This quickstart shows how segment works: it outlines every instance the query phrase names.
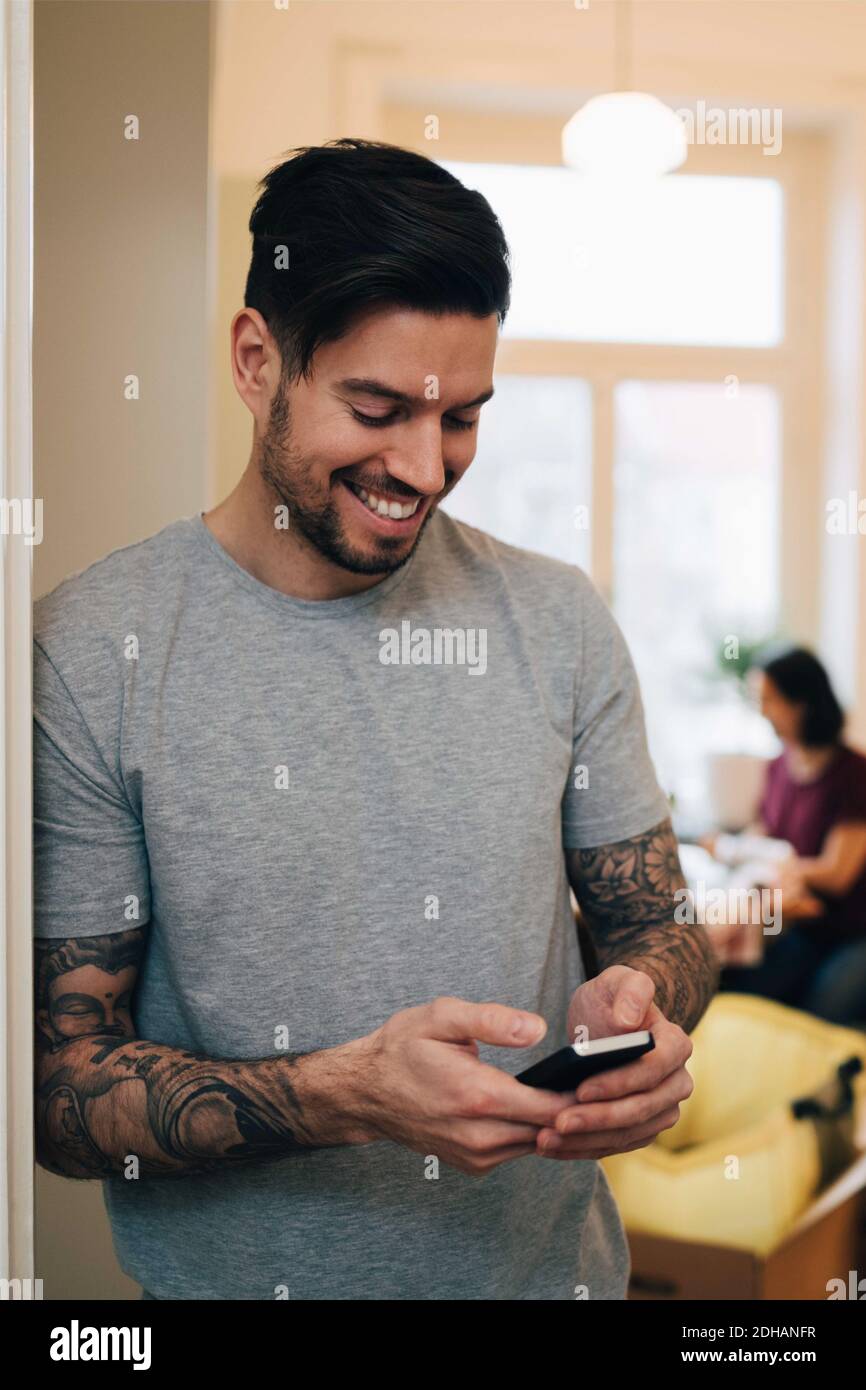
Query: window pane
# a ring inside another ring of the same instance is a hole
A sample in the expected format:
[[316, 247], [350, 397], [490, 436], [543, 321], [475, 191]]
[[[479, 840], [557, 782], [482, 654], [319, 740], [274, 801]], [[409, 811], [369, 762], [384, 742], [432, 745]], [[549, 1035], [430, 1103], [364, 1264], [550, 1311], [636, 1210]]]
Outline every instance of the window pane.
[[615, 392], [616, 455], [615, 459], [614, 606], [638, 668], [645, 703], [650, 744], [663, 785], [685, 802], [702, 795], [705, 754], [710, 751], [750, 751], [768, 755], [777, 749], [768, 725], [738, 696], [735, 684], [717, 676], [719, 647], [730, 633], [743, 645], [772, 636], [778, 613], [778, 568], [780, 420], [777, 393], [769, 387], [686, 383], [623, 382]]
[[571, 378], [496, 376], [494, 398], [482, 408], [476, 457], [442, 508], [450, 514], [509, 543], [588, 567], [589, 559], [589, 534], [586, 524], [589, 517], [591, 478], [591, 391], [586, 383]]
[[504, 338], [770, 346], [782, 340], [784, 200], [780, 184], [772, 179], [677, 174], [625, 189], [602, 189], [563, 167], [443, 162], [466, 185], [481, 190], [499, 217], [512, 252], [513, 303], [503, 331]]

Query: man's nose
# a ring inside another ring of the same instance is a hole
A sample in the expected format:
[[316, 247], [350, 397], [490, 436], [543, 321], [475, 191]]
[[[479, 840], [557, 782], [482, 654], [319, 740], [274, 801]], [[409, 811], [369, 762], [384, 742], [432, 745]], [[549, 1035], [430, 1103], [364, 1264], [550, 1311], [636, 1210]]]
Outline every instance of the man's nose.
[[438, 420], [425, 421], [406, 439], [405, 446], [389, 454], [386, 461], [387, 471], [392, 476], [423, 495], [435, 495], [445, 487], [445, 469], [442, 442], [442, 431]]

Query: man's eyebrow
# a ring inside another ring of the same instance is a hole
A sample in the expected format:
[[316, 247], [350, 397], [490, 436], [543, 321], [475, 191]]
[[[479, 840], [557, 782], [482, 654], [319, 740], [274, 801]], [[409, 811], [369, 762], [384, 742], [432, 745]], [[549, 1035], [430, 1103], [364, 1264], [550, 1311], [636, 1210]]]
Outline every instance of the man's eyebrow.
[[[347, 378], [336, 383], [337, 387], [345, 391], [362, 393], [397, 401], [407, 405], [421, 405], [426, 402], [426, 398], [411, 395], [372, 378]], [[493, 386], [471, 401], [450, 407], [451, 410], [460, 410], [483, 404], [495, 395]]]

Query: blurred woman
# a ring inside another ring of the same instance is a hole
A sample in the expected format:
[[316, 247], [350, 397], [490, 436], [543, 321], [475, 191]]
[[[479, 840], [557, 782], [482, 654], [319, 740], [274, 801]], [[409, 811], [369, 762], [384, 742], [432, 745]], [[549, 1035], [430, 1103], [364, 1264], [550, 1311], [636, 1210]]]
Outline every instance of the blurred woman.
[[777, 885], [782, 891], [782, 935], [768, 938], [763, 963], [753, 967], [728, 967], [722, 970], [720, 988], [762, 995], [803, 1009], [833, 1022], [866, 1023], [866, 757], [842, 741], [844, 715], [822, 664], [809, 650], [791, 646], [781, 652], [756, 659], [748, 678], [756, 686], [761, 709], [784, 746], [781, 754], [769, 763], [757, 820], [747, 832], [790, 842], [793, 853], [780, 867]]

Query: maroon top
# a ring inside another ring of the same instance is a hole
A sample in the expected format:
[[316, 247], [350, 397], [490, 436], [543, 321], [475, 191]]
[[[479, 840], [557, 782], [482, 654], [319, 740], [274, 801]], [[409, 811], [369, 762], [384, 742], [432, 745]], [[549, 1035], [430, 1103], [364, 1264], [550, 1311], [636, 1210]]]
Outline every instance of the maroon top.
[[[845, 745], [840, 745], [836, 756], [817, 778], [807, 783], [796, 782], [789, 773], [786, 750], [769, 764], [758, 814], [770, 836], [789, 841], [798, 856], [811, 857], [819, 855], [829, 831], [835, 824], [855, 822], [866, 823], [866, 756]], [[839, 944], [866, 936], [866, 872], [866, 867], [845, 897], [832, 897], [815, 889], [809, 890], [828, 904], [826, 920], [798, 919], [797, 926], [810, 927], [828, 944]]]

